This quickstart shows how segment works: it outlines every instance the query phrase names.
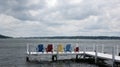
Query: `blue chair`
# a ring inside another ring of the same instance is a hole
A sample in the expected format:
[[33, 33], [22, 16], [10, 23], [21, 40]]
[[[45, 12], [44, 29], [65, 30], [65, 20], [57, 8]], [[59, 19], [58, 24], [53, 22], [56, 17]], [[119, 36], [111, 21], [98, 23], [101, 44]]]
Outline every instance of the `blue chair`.
[[65, 48], [65, 52], [71, 52], [72, 50], [71, 44], [67, 44]]
[[44, 45], [43, 44], [39, 44], [37, 48], [37, 51], [40, 52], [44, 52]]

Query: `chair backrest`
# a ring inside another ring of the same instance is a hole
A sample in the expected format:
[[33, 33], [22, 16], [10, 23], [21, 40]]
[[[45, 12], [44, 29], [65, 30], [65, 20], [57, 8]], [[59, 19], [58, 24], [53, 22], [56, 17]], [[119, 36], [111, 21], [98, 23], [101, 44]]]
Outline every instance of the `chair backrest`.
[[71, 48], [71, 44], [67, 44], [65, 48], [66, 53], [67, 51], [70, 52], [71, 52], [72, 46]]
[[75, 52], [79, 52], [79, 47], [77, 42], [74, 50]]
[[75, 47], [74, 51], [77, 52], [79, 52], [79, 47]]
[[37, 51], [40, 52], [44, 52], [44, 45], [43, 44], [39, 44], [37, 48]]
[[47, 49], [46, 47], [46, 52], [53, 52], [53, 44], [48, 44]]
[[58, 52], [63, 52], [63, 46], [64, 45], [60, 44], [57, 46]]

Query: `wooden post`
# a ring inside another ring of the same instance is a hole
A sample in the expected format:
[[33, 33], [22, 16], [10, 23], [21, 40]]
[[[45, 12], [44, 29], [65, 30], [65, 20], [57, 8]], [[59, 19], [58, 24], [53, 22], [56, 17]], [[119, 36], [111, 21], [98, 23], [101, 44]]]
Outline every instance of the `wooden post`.
[[97, 63], [97, 54], [98, 50], [97, 49], [97, 45], [95, 45], [95, 63]]
[[27, 42], [27, 54], [30, 54], [30, 46]]
[[117, 47], [116, 52], [118, 56], [119, 54], [119, 46], [117, 44]]
[[84, 52], [83, 50], [84, 55], [84, 59], [85, 59], [85, 55], [86, 47], [84, 45]]
[[54, 53], [54, 42], [53, 45], [53, 49], [52, 53]]
[[115, 55], [114, 51], [115, 47], [112, 47], [112, 63], [113, 61], [112, 67], [114, 67]]
[[86, 47], [84, 45], [84, 54], [86, 51]]
[[30, 48], [28, 43], [27, 46], [27, 53], [28, 55], [26, 57], [26, 61], [29, 62], [30, 60], [29, 61], [30, 52]]
[[95, 50], [95, 45], [93, 43], [93, 53]]
[[58, 43], [57, 45], [57, 60], [59, 56], [58, 47]]
[[104, 53], [104, 44], [102, 44], [102, 53]]
[[27, 55], [29, 52], [29, 44], [27, 42]]
[[28, 47], [29, 57], [30, 55], [30, 45], [28, 43]]

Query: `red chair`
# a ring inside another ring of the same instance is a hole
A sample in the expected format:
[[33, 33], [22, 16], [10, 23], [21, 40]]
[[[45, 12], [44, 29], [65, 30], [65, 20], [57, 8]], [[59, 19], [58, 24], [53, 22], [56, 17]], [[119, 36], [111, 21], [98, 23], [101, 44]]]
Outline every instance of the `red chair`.
[[46, 52], [53, 52], [53, 45], [52, 44], [48, 44], [47, 49], [46, 47]]
[[77, 52], [79, 52], [79, 47], [75, 47], [74, 51]]

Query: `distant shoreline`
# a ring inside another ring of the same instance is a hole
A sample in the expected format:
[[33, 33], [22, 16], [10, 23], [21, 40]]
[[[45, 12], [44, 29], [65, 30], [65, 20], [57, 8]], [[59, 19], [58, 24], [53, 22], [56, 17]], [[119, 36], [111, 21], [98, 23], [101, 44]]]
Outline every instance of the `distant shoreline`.
[[110, 40], [114, 39], [115, 40], [120, 40], [120, 37], [116, 37], [112, 36], [111, 37], [107, 36], [57, 36], [53, 37], [22, 37], [20, 38], [27, 39], [99, 39], [103, 40], [101, 39], [105, 40], [103, 39], [108, 40], [109, 39]]
[[53, 36], [49, 37], [51, 36], [45, 37], [18, 37], [14, 38], [16, 37], [12, 37], [1, 35], [0, 34], [0, 39], [95, 39], [108, 40], [114, 39], [115, 40], [120, 40], [120, 37], [116, 36]]
[[13, 37], [6, 36], [2, 35], [0, 35], [0, 39], [2, 39], [13, 38]]

